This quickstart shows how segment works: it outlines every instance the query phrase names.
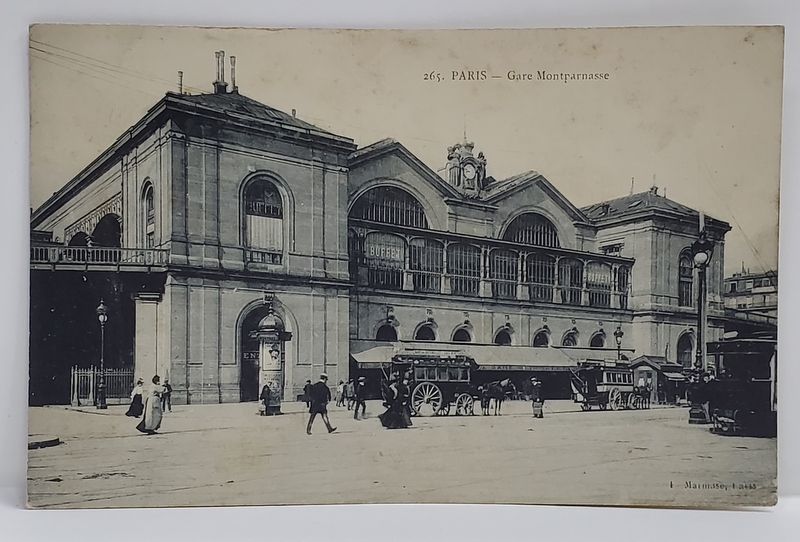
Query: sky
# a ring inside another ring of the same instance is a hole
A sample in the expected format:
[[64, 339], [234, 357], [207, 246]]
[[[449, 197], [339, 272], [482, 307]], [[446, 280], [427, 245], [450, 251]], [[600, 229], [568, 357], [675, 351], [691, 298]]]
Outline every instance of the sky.
[[[297, 116], [320, 127], [354, 139], [360, 147], [387, 137], [395, 138], [435, 171], [445, 166], [447, 148], [467, 136], [488, 159], [487, 172], [498, 180], [526, 170], [537, 170], [578, 207], [658, 186], [662, 195], [732, 224], [726, 239], [726, 275], [747, 266], [752, 272], [777, 268], [777, 238], [783, 34], [777, 28], [713, 27], [591, 30], [413, 31], [263, 30], [156, 27], [35, 26], [30, 33], [31, 119], [31, 205], [35, 208], [77, 174], [170, 90], [176, 91], [179, 69], [188, 93], [211, 92], [216, 72], [215, 50], [237, 56], [236, 82], [242, 94]], [[541, 81], [536, 72], [609, 74], [607, 79], [587, 81]], [[533, 80], [509, 80], [509, 71], [531, 75]]]

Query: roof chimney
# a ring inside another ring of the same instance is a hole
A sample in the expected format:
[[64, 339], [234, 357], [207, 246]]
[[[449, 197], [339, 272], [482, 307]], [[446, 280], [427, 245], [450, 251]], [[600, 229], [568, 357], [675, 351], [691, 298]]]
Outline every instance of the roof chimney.
[[231, 92], [237, 92], [238, 88], [236, 85], [236, 74], [235, 70], [236, 66], [236, 56], [230, 56], [231, 72]]
[[224, 79], [224, 51], [219, 51], [215, 53], [217, 62], [217, 78], [213, 85], [215, 94], [221, 94], [226, 92], [227, 84]]
[[296, 117], [296, 109], [293, 108], [291, 111], [292, 117]]
[[178, 90], [179, 94], [183, 95], [183, 73], [182, 71], [178, 71]]

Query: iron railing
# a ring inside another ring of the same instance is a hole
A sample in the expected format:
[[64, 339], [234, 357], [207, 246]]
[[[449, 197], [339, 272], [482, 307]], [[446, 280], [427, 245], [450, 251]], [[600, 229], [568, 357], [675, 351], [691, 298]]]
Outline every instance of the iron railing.
[[168, 251], [164, 249], [152, 249], [105, 247], [44, 246], [32, 245], [30, 249], [31, 264], [93, 264], [123, 266], [162, 266], [166, 264], [168, 259]]

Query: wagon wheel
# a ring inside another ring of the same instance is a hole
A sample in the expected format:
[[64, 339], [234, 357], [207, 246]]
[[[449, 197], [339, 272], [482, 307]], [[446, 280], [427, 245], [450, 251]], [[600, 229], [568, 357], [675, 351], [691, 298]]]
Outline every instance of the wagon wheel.
[[445, 416], [449, 415], [450, 410], [451, 406], [450, 403], [444, 403], [442, 407], [436, 412], [436, 415], [443, 416]]
[[419, 416], [432, 416], [436, 414], [442, 406], [442, 394], [440, 390], [435, 384], [428, 382], [424, 382], [416, 386], [412, 394], [411, 403], [414, 410]]
[[638, 398], [635, 393], [630, 393], [627, 398], [627, 402], [626, 407], [628, 409], [637, 409], [639, 408], [639, 404]]
[[581, 406], [582, 411], [588, 411], [592, 408], [586, 403], [582, 403]]
[[624, 404], [621, 393], [618, 388], [614, 387], [609, 391], [608, 398], [608, 405], [611, 410], [618, 410], [622, 408]]
[[466, 393], [461, 393], [456, 399], [456, 415], [474, 415], [474, 400], [472, 396]]

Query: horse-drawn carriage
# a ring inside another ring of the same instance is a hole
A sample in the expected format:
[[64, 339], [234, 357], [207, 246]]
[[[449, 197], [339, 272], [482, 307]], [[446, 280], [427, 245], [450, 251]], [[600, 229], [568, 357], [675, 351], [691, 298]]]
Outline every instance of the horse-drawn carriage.
[[441, 353], [405, 353], [396, 355], [392, 358], [391, 371], [393, 375], [403, 375], [409, 380], [411, 409], [413, 413], [419, 416], [448, 415], [453, 410], [456, 415], [474, 415], [474, 403], [477, 395], [471, 381], [472, 372], [476, 369], [476, 363], [469, 357], [461, 354], [445, 355]]
[[579, 363], [578, 369], [571, 371], [571, 382], [573, 401], [581, 404], [582, 410], [587, 411], [596, 406], [601, 410], [611, 409], [612, 410], [644, 408], [649, 407], [649, 399], [650, 390], [640, 389], [634, 386], [634, 378], [633, 371], [627, 363], [621, 362], [595, 361], [591, 360]]

